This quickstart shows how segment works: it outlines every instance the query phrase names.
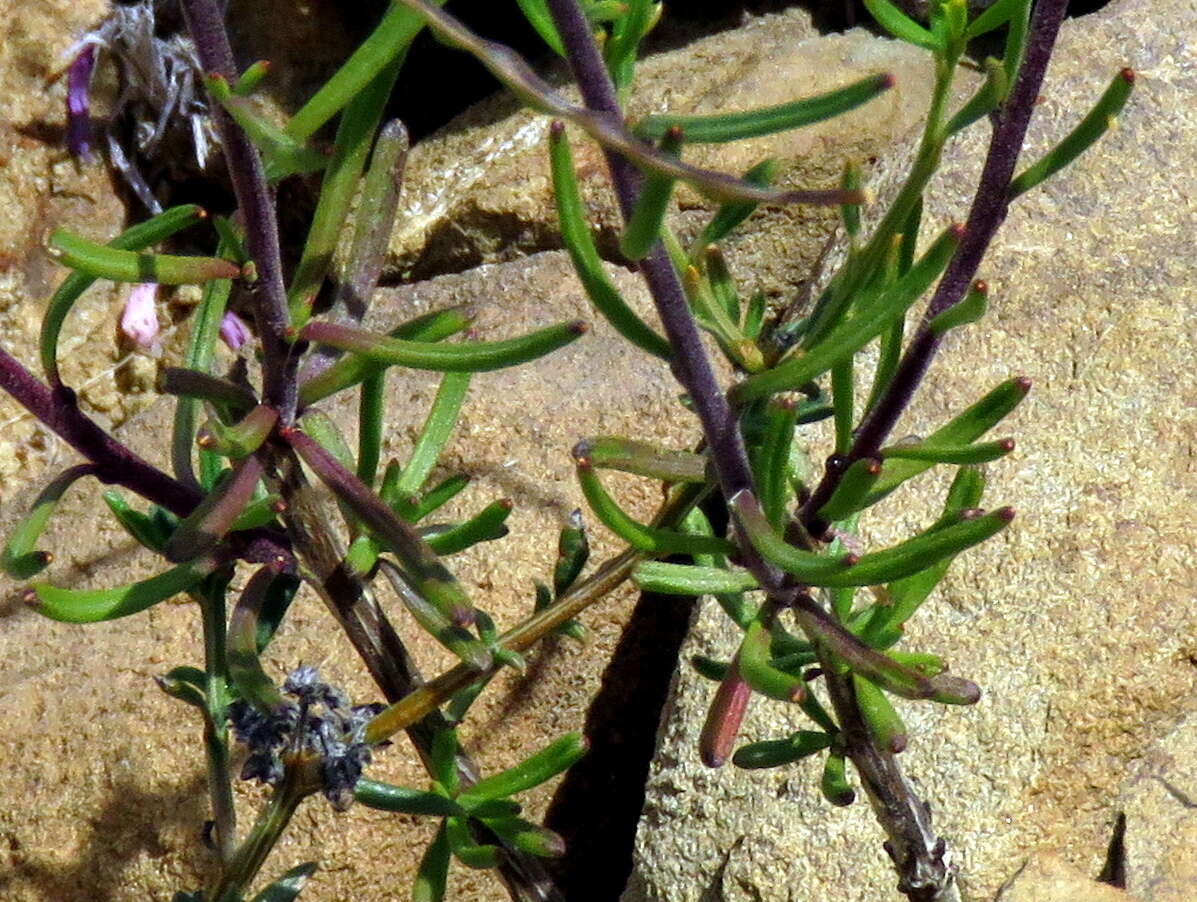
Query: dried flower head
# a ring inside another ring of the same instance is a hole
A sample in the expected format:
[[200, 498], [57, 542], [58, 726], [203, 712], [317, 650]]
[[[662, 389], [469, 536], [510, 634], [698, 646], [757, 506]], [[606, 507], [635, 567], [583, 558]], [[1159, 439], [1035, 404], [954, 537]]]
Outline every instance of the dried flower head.
[[282, 686], [284, 693], [297, 699], [266, 715], [240, 699], [229, 707], [229, 717], [234, 734], [250, 751], [240, 778], [276, 785], [282, 781], [285, 771], [284, 754], [305, 752], [319, 756], [324, 795], [337, 811], [347, 810], [353, 800], [353, 789], [371, 758], [371, 748], [364, 740], [366, 723], [381, 709], [380, 705], [351, 706], [344, 691], [320, 680], [318, 669], [304, 665], [291, 672]]

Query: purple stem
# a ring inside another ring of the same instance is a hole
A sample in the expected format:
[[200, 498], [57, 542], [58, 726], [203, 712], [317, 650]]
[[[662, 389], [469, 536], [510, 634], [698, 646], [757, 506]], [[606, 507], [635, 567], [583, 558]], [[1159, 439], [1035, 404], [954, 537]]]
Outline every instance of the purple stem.
[[842, 469], [828, 469], [801, 513], [801, 519], [813, 535], [821, 535], [827, 527], [813, 516], [833, 494], [844, 469], [854, 461], [875, 455], [912, 399], [943, 340], [927, 327], [934, 317], [963, 300], [976, 275], [986, 250], [1008, 214], [1010, 200], [1008, 191], [1067, 5], [1066, 0], [1041, 0], [1035, 5], [1024, 59], [1013, 88], [997, 121], [961, 242], [931, 300], [918, 331], [901, 360], [888, 387], [862, 421]]
[[[245, 226], [247, 249], [257, 272], [255, 316], [264, 355], [263, 398], [279, 410], [280, 423], [285, 426], [293, 424], [299, 387], [296, 375], [298, 360], [286, 338], [289, 316], [282, 272], [276, 214], [258, 151], [218, 102], [210, 102], [211, 114], [221, 139], [229, 173]], [[183, 12], [202, 67], [209, 73], [220, 75], [232, 84], [238, 77], [218, 0], [182, 0]]]
[[[75, 392], [64, 385], [53, 391], [40, 381], [0, 346], [0, 387], [93, 465], [96, 478], [105, 483], [120, 485], [182, 518], [190, 515], [203, 497], [199, 492], [163, 473], [105, 432], [79, 409]], [[238, 535], [232, 550], [235, 555], [251, 562], [269, 561], [281, 557], [290, 559], [291, 553], [285, 537], [270, 529], [254, 529]]]
[[121, 485], [181, 517], [187, 516], [201, 500], [200, 493], [170, 477], [147, 462], [107, 434], [79, 409], [74, 391], [64, 386], [54, 392], [38, 380], [13, 357], [0, 347], [0, 387], [68, 444], [96, 466], [96, 477], [105, 483]]

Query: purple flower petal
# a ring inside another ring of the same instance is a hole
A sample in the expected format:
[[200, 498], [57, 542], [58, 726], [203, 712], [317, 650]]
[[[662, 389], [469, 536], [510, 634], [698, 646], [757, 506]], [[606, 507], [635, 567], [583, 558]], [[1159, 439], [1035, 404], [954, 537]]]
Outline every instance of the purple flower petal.
[[230, 349], [237, 351], [250, 340], [252, 336], [248, 327], [233, 311], [226, 311], [219, 327], [219, 335]]
[[95, 60], [95, 44], [87, 44], [78, 53], [70, 65], [68, 72], [67, 101], [67, 142], [70, 152], [75, 156], [89, 163], [93, 159], [91, 139], [89, 91]]

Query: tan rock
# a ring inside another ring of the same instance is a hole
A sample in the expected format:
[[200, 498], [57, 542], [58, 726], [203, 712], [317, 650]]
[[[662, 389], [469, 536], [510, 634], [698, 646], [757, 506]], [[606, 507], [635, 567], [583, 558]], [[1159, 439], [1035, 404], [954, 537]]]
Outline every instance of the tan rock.
[[[108, 6], [106, 0], [47, 0], [15, 5], [4, 14], [0, 32], [0, 184], [0, 343], [21, 360], [36, 360], [38, 330], [44, 306], [61, 278], [62, 269], [43, 252], [45, 238], [55, 227], [69, 228], [87, 237], [107, 239], [121, 229], [125, 208], [113, 194], [109, 177], [99, 164], [77, 166], [67, 155], [62, 138], [65, 127], [65, 55], [78, 34], [100, 21]], [[81, 299], [63, 331], [61, 342], [64, 374], [76, 384], [110, 381], [117, 360], [115, 314], [120, 305], [119, 292], [107, 286], [94, 288]], [[10, 397], [0, 394], [0, 502], [13, 492], [18, 473], [35, 474], [61, 450]], [[118, 403], [102, 412], [105, 422], [119, 422], [125, 414]]]
[[1120, 804], [1127, 817], [1126, 856], [1129, 888], [1151, 902], [1189, 902], [1197, 897], [1197, 715], [1189, 714], [1168, 733], [1150, 747], [1136, 764], [1122, 789]]
[[[823, 188], [837, 183], [845, 159], [868, 160], [908, 130], [910, 122], [925, 108], [932, 82], [927, 55], [901, 43], [877, 39], [862, 30], [817, 39], [808, 12], [793, 10], [752, 20], [743, 28], [694, 41], [684, 48], [648, 58], [639, 65], [631, 116], [667, 111], [681, 114], [737, 110], [778, 103], [841, 86], [879, 71], [893, 72], [900, 86], [846, 116], [805, 129], [749, 141], [687, 149], [687, 161], [740, 173], [770, 155], [779, 159], [779, 184]], [[559, 246], [547, 158], [547, 118], [527, 112], [513, 113], [510, 101], [497, 100], [478, 106], [412, 151], [399, 218], [391, 240], [389, 265], [395, 274], [416, 278]], [[754, 242], [733, 240], [728, 246], [738, 274], [748, 280], [748, 288], [776, 296], [804, 278], [834, 223], [834, 212], [821, 208], [791, 207], [759, 211]], [[574, 147], [580, 185], [603, 248], [614, 255], [616, 214], [601, 154], [594, 145], [575, 136]], [[690, 190], [680, 190], [678, 229], [694, 230], [709, 217], [710, 205]]]
[[1119, 889], [1090, 879], [1077, 870], [1055, 853], [1041, 852], [1032, 856], [1013, 878], [998, 893], [995, 902], [1079, 902], [1133, 902], [1134, 897]]

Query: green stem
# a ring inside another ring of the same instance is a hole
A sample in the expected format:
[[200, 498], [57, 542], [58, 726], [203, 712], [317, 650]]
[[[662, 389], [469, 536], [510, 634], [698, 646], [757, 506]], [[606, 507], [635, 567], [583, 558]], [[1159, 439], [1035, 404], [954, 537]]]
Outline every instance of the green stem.
[[230, 773], [228, 734], [226, 725], [227, 693], [225, 594], [232, 571], [224, 570], [208, 579], [197, 594], [202, 614], [205, 656], [206, 686], [206, 712], [204, 733], [208, 778], [218, 852], [222, 863], [228, 864], [233, 857], [235, 847], [236, 821]]
[[301, 766], [290, 764], [283, 781], [274, 791], [268, 804], [262, 811], [246, 839], [238, 848], [212, 894], [213, 902], [241, 902], [246, 889], [281, 836], [303, 798], [310, 793]]

